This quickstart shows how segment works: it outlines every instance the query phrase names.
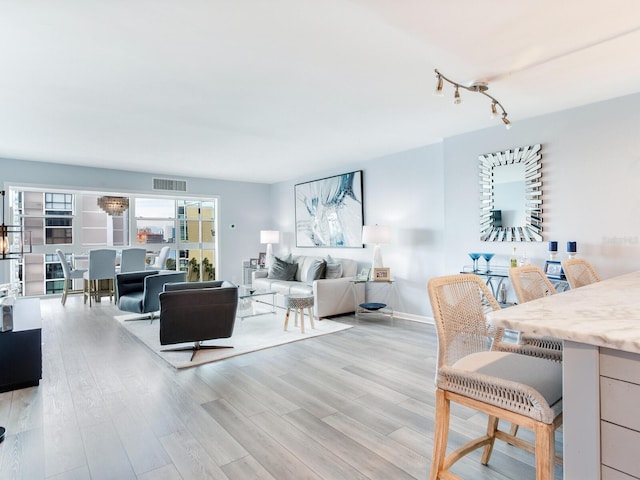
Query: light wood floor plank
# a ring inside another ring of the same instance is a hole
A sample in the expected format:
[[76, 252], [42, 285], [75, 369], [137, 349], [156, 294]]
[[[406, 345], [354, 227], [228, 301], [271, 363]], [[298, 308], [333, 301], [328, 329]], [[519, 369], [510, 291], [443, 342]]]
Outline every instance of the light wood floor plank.
[[315, 441], [314, 437], [307, 434], [282, 418], [277, 416], [270, 412], [252, 416], [251, 421], [266, 432], [322, 478], [328, 478], [358, 480], [367, 480], [366, 476], [338, 457], [319, 443]]
[[321, 420], [303, 410], [299, 410], [285, 415], [286, 419], [302, 431], [314, 432], [313, 434], [315, 441], [371, 479], [382, 480], [391, 479], [398, 480], [411, 479], [410, 475], [343, 433]]
[[179, 474], [185, 479], [202, 480], [227, 480], [227, 477], [203, 447], [187, 430], [183, 431], [178, 431], [161, 438], [161, 443], [170, 456], [175, 467]]
[[245, 417], [225, 400], [221, 399], [209, 403], [204, 406], [215, 419], [228, 430], [238, 442], [242, 444], [253, 457], [272, 475], [279, 480], [317, 480], [321, 478], [308, 467], [276, 441], [266, 432], [259, 428], [249, 419]]
[[252, 456], [247, 456], [223, 466], [222, 469], [230, 480], [244, 480], [248, 479], [257, 480], [277, 480], [258, 462]]

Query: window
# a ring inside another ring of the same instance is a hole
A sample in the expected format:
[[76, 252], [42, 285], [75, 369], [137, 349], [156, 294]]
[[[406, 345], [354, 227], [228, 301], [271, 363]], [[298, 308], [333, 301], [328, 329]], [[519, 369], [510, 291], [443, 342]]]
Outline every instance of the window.
[[[63, 270], [55, 250], [59, 248], [68, 256], [71, 264], [75, 255], [84, 254], [92, 248], [103, 247], [119, 248], [130, 245], [144, 245], [149, 254], [149, 261], [163, 246], [170, 245], [172, 249], [166, 264], [166, 268], [186, 271], [189, 279], [193, 281], [215, 279], [215, 261], [216, 257], [215, 230], [216, 200], [191, 200], [161, 197], [156, 198], [128, 196], [130, 208], [119, 216], [108, 215], [98, 205], [98, 197], [105, 195], [101, 192], [61, 192], [31, 189], [9, 189], [10, 206], [14, 224], [22, 224], [26, 230], [31, 232], [33, 251], [16, 264], [11, 275], [14, 282], [21, 287], [24, 295], [41, 295], [62, 293], [64, 286]], [[85, 268], [81, 261], [77, 266]]]
[[136, 242], [139, 244], [152, 244], [175, 243], [175, 223], [176, 211], [175, 200], [146, 198], [135, 198], [135, 204], [136, 226]]

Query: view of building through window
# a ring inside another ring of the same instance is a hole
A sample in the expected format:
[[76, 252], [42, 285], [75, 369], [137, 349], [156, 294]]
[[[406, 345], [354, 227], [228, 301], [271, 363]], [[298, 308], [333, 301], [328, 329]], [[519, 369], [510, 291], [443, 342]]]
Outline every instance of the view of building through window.
[[[215, 233], [216, 229], [216, 199], [192, 199], [128, 195], [128, 208], [120, 215], [111, 215], [98, 206], [101, 193], [63, 192], [29, 189], [10, 189], [9, 194], [13, 224], [20, 225], [31, 233], [32, 253], [25, 255], [21, 261], [14, 262], [12, 281], [26, 296], [62, 293], [64, 285], [64, 274], [56, 251], [59, 247], [65, 254], [69, 263], [81, 269], [86, 262], [88, 251], [94, 248], [112, 247], [119, 251], [123, 248], [144, 246], [147, 250], [147, 263], [153, 263], [162, 246], [170, 246], [170, 252], [165, 269], [186, 271], [188, 280], [193, 281], [215, 279], [216, 251]], [[76, 280], [75, 289], [82, 288], [82, 280]]]

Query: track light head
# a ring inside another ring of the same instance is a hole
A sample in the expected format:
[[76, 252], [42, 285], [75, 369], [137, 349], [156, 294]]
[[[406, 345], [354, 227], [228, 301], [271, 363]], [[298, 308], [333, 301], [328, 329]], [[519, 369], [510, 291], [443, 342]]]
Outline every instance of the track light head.
[[462, 102], [458, 86], [456, 86], [454, 97], [454, 104], [459, 104]]
[[439, 75], [436, 77], [438, 78], [436, 90], [435, 89], [434, 95], [439, 96], [443, 96], [443, 80], [441, 76]]
[[507, 115], [505, 112], [502, 116], [502, 120], [505, 125], [505, 126], [508, 131], [511, 127], [511, 122], [508, 120]]
[[497, 108], [495, 100], [491, 105], [491, 114], [490, 118], [492, 119], [496, 118], [497, 114]]

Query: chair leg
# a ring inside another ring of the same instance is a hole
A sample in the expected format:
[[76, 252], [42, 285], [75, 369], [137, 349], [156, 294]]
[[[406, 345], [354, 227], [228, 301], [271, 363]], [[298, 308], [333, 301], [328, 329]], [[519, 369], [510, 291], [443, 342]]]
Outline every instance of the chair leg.
[[69, 280], [65, 279], [65, 281], [62, 295], [61, 302], [64, 307], [66, 300], [68, 292], [68, 286]]
[[440, 472], [443, 466], [447, 447], [450, 413], [450, 401], [447, 399], [444, 391], [438, 388], [436, 391], [436, 406], [435, 417], [434, 440], [433, 452], [431, 468], [429, 480], [438, 480], [440, 477]]
[[489, 416], [488, 420], [487, 429], [487, 435], [490, 439], [490, 442], [484, 446], [481, 461], [482, 465], [487, 465], [490, 459], [495, 441], [495, 434], [498, 427], [499, 421], [497, 417], [493, 416]]
[[310, 321], [310, 325], [312, 329], [315, 329], [314, 323], [313, 312], [312, 308], [310, 307], [309, 306], [308, 311]]
[[555, 437], [554, 426], [538, 422], [535, 426], [535, 448], [536, 470], [536, 480], [553, 480], [555, 476]]
[[286, 311], [284, 326], [284, 330], [287, 331], [289, 319], [290, 314], [291, 310], [290, 308], [287, 308], [287, 313]]

